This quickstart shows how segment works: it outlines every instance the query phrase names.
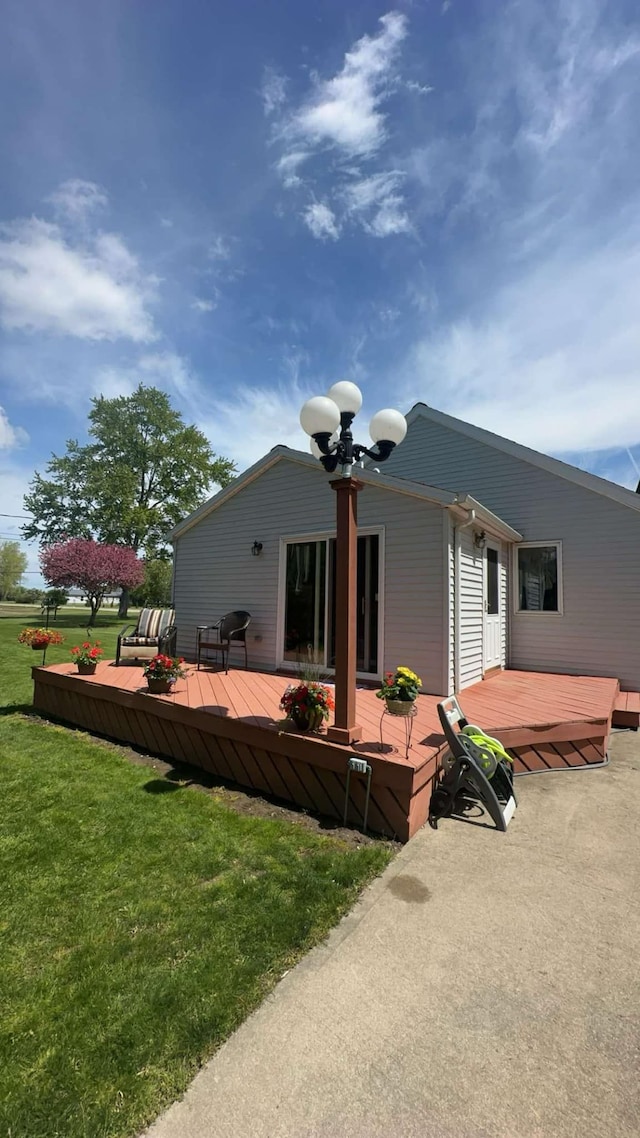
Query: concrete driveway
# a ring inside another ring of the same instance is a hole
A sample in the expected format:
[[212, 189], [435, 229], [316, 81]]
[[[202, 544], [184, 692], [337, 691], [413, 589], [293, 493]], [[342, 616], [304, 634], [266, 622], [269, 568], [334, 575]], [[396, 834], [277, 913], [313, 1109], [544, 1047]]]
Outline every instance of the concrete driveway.
[[554, 773], [518, 779], [520, 807], [506, 835], [462, 823], [443, 822], [436, 833], [426, 827], [405, 848], [326, 943], [309, 954], [198, 1075], [185, 1097], [148, 1131], [149, 1138], [545, 1138], [620, 1138], [640, 1135], [640, 735], [616, 733], [609, 769]]

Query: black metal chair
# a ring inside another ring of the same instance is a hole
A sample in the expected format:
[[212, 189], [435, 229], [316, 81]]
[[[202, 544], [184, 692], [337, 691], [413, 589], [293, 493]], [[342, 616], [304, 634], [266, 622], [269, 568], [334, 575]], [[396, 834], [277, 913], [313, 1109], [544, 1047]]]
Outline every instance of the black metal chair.
[[197, 667], [200, 671], [203, 652], [222, 652], [222, 666], [228, 674], [230, 649], [235, 642], [244, 646], [245, 668], [249, 667], [248, 663], [246, 639], [246, 631], [251, 619], [251, 614], [244, 610], [235, 610], [222, 617], [216, 624], [208, 626], [199, 626], [197, 632]]

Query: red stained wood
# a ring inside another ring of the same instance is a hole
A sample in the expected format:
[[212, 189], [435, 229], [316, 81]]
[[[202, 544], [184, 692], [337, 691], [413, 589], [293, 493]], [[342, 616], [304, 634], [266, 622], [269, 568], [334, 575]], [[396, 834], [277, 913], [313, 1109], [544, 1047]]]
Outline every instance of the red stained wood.
[[618, 727], [633, 728], [637, 729], [640, 725], [640, 693], [636, 692], [620, 692], [617, 697], [614, 704], [612, 716], [612, 725]]
[[[305, 737], [284, 720], [278, 704], [289, 678], [270, 673], [189, 668], [170, 696], [150, 696], [140, 667], [101, 662], [95, 676], [79, 678], [70, 664], [34, 669], [36, 707], [45, 713], [155, 753], [200, 766], [214, 775], [333, 817], [342, 818], [348, 755], [356, 753], [373, 767], [369, 827], [406, 841], [426, 820], [432, 785], [444, 741], [437, 714], [438, 696], [419, 696], [410, 751], [406, 757], [404, 723], [385, 715], [383, 734], [385, 747], [380, 750], [380, 725], [383, 708], [373, 689], [357, 689], [357, 719], [363, 730], [363, 740], [345, 748], [331, 741], [325, 733]], [[605, 752], [612, 714], [640, 716], [640, 693], [621, 693], [615, 679], [501, 671], [459, 694], [461, 705], [469, 720], [501, 738], [516, 757], [516, 770], [545, 770], [600, 762]], [[352, 775], [349, 816], [355, 826], [362, 823], [365, 783], [361, 776]]]

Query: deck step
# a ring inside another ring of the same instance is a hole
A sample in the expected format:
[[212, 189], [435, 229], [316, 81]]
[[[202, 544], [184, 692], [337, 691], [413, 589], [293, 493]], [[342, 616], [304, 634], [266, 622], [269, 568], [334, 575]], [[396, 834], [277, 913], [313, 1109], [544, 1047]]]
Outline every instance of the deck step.
[[627, 692], [620, 692], [617, 697], [614, 705], [612, 721], [612, 726], [617, 727], [636, 728], [640, 727], [640, 692], [631, 691]]

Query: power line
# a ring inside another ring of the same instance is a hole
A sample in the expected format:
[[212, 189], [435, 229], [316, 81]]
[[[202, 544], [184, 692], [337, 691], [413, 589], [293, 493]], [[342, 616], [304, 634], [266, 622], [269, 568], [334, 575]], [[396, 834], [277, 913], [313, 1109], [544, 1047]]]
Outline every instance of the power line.
[[33, 516], [29, 515], [16, 515], [8, 513], [4, 513], [0, 512], [0, 517], [17, 518], [15, 519], [29, 520]]

